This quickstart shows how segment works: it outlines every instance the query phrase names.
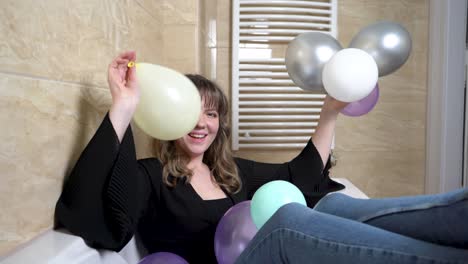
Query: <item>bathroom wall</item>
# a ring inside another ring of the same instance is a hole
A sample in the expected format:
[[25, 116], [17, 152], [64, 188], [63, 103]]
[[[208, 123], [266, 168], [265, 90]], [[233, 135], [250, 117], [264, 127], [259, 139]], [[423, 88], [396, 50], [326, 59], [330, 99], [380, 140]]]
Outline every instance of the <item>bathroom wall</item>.
[[[72, 0], [68, 1], [56, 0], [37, 1], [31, 0], [2, 0], [0, 11], [0, 101], [0, 122], [2, 126], [0, 133], [0, 209], [0, 256], [16, 246], [51, 227], [55, 203], [61, 191], [63, 180], [72, 167], [109, 108], [111, 100], [106, 83], [107, 64], [122, 50], [132, 49], [137, 51], [138, 60], [164, 65], [182, 72], [203, 72], [204, 67], [200, 59], [205, 31], [200, 30], [200, 2], [196, 0]], [[149, 139], [135, 128], [138, 157], [150, 156]]]
[[[231, 0], [49, 0], [44, 1], [22, 0], [3, 0], [0, 9], [0, 120], [1, 125], [0, 136], [2, 143], [0, 150], [0, 256], [52, 226], [53, 209], [61, 190], [62, 182], [109, 108], [111, 100], [106, 84], [106, 68], [111, 59], [122, 50], [133, 49], [138, 52], [138, 60], [161, 64], [183, 72], [201, 73], [216, 80], [230, 95]], [[378, 20], [387, 19], [401, 23], [409, 30], [413, 38], [413, 51], [407, 63], [397, 72], [380, 80], [381, 98], [375, 110], [360, 118], [340, 117], [336, 135], [336, 153], [339, 163], [333, 170], [333, 176], [348, 178], [371, 197], [378, 197], [422, 193], [424, 180], [425, 118], [427, 64], [428, 3], [424, 0], [387, 1], [381, 0], [339, 0], [339, 39], [345, 47], [358, 29]], [[270, 151], [238, 151], [239, 156], [280, 163], [291, 158], [299, 151], [277, 151], [273, 156]], [[135, 128], [138, 157], [151, 156], [150, 140]]]
[[355, 34], [363, 27], [377, 20], [386, 20], [398, 22], [410, 32], [413, 43], [411, 54], [407, 62], [397, 71], [379, 79], [380, 91], [380, 99], [375, 109], [365, 116], [358, 118], [341, 117], [338, 121], [338, 125], [336, 133], [336, 151], [338, 162], [333, 174], [340, 177], [346, 177], [372, 197], [381, 197], [418, 194], [424, 193], [425, 161], [426, 101], [427, 93], [428, 34], [429, 24], [429, 1], [422, 0], [386, 1], [381, 0], [373, 1], [352, 0], [350, 1], [340, 1], [339, 12], [339, 39], [343, 44], [347, 45]]

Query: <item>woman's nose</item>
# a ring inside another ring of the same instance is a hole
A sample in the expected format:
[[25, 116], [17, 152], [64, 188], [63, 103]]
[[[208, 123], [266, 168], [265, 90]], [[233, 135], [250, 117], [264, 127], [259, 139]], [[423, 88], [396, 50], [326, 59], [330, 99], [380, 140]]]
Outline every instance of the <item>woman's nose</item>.
[[206, 126], [206, 122], [205, 117], [203, 114], [204, 113], [201, 113], [198, 120], [196, 127], [199, 128], [204, 128]]

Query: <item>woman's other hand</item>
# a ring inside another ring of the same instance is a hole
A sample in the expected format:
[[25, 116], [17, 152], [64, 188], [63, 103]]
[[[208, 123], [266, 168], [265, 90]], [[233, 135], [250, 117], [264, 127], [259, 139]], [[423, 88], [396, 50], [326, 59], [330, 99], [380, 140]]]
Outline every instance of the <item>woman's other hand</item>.
[[323, 164], [325, 165], [327, 161], [330, 154], [331, 143], [332, 143], [336, 125], [337, 118], [339, 114], [348, 104], [348, 103], [337, 100], [328, 95], [327, 95], [324, 101], [324, 103], [320, 114], [320, 118], [315, 132], [312, 138], [312, 140], [322, 159]]
[[332, 114], [338, 114], [350, 103], [340, 101], [328, 95], [327, 95], [324, 101], [324, 104], [322, 108], [322, 112], [329, 112]]

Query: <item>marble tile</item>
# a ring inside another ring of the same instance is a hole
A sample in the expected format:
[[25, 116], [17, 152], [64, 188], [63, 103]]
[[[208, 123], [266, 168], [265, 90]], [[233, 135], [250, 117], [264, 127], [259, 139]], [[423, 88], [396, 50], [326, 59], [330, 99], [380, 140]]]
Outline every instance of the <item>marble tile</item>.
[[422, 103], [391, 103], [379, 102], [373, 110], [366, 115], [359, 117], [352, 117], [340, 116], [337, 123], [336, 136], [336, 149], [347, 151], [422, 151], [425, 147], [425, 105]]
[[348, 179], [370, 197], [385, 197], [422, 194], [424, 189], [424, 179], [425, 169], [424, 165], [425, 155], [425, 151], [340, 151], [335, 151], [337, 161], [337, 165], [333, 168], [331, 173], [332, 177], [343, 177]]
[[72, 82], [80, 82], [84, 79], [88, 82], [98, 86], [106, 86], [105, 72], [109, 61], [119, 52], [125, 49], [137, 49], [142, 55], [141, 60], [154, 60], [162, 55], [162, 50], [157, 48], [162, 36], [160, 32], [162, 27], [154, 18], [139, 5], [122, 0], [118, 1], [109, 0], [97, 1], [90, 0], [74, 1], [43, 1], [23, 0], [19, 1], [4, 0], [0, 12], [0, 34], [3, 36], [0, 41], [0, 72], [8, 72]]
[[411, 1], [372, 1], [353, 0], [349, 1], [339, 1], [338, 17], [339, 31], [339, 38], [343, 46], [347, 47], [352, 38], [363, 28], [366, 26], [379, 21], [392, 21], [400, 24], [408, 30], [413, 40], [413, 51], [423, 51], [427, 48], [428, 32], [428, 25], [429, 3], [423, 0]]
[[[28, 240], [31, 238], [29, 238], [18, 236], [15, 234], [14, 238], [10, 238], [7, 240], [2, 240], [0, 237], [0, 256], [6, 255], [7, 254], [15, 249], [16, 247], [17, 246], [23, 242]], [[2, 237], [4, 237], [4, 235], [0, 235]]]
[[165, 53], [163, 44], [164, 42], [164, 25], [155, 21], [154, 16], [149, 17], [144, 9], [139, 7], [134, 7], [128, 28], [128, 38], [118, 50], [135, 50], [137, 53], [137, 61], [158, 64], [163, 62]]
[[206, 46], [201, 48], [202, 52], [203, 51], [200, 57], [200, 73], [206, 77], [212, 80], [216, 80], [217, 78], [217, 66], [218, 48], [214, 47], [208, 47]]
[[212, 47], [216, 47], [217, 43], [217, 12], [218, 2], [215, 0], [200, 0], [200, 29], [203, 35], [206, 37], [205, 41], [206, 41], [205, 45]]
[[39, 232], [51, 226], [54, 207], [60, 193], [63, 179], [68, 173], [76, 161], [79, 154], [95, 132], [110, 104], [110, 96], [107, 90], [46, 80], [28, 78], [0, 73], [0, 122], [5, 125], [0, 134], [3, 143], [0, 152], [0, 166], [2, 173], [0, 180], [0, 205], [4, 213], [0, 217], [1, 241], [9, 244], [13, 241], [23, 241], [32, 237]]
[[199, 14], [200, 0], [162, 0], [163, 4], [163, 20], [165, 25], [173, 25], [178, 24], [189, 25], [187, 24], [195, 25], [199, 23]]
[[161, 25], [165, 23], [165, 14], [166, 8], [165, 6], [167, 1], [165, 0], [133, 0], [128, 2], [129, 5], [132, 5], [139, 6], [141, 10], [142, 10], [152, 17], [154, 22], [158, 25]]
[[400, 86], [402, 85], [409, 86], [414, 90], [414, 86], [418, 86], [418, 89], [422, 89], [427, 90], [427, 69], [428, 71], [427, 65], [428, 61], [427, 52], [428, 48], [426, 46], [426, 52], [411, 52], [411, 53], [408, 59], [402, 67], [395, 71], [395, 72], [380, 78], [379, 81], [384, 81], [388, 79], [398, 80]]
[[[4, 74], [0, 75], [0, 122], [7, 124], [0, 134], [0, 139], [4, 142], [0, 151], [0, 168], [2, 168], [2, 177], [0, 177], [0, 206], [5, 213], [0, 215], [0, 254], [9, 250], [18, 244], [27, 241], [43, 230], [51, 227], [55, 204], [61, 191], [63, 179], [73, 167], [81, 152], [87, 144], [101, 122], [110, 105], [111, 99], [108, 91], [83, 85], [77, 85]], [[138, 158], [152, 156], [152, 140], [134, 127]]]
[[[52, 225], [52, 216], [55, 203], [60, 192], [64, 176], [69, 172], [110, 106], [111, 100], [106, 81], [107, 64], [118, 52], [129, 49], [137, 51], [137, 60], [164, 65], [168, 61], [177, 69], [186, 72], [199, 71], [199, 30], [200, 18], [199, 1], [139, 0], [106, 0], [100, 1], [86, 0], [58, 1], [4, 0], [0, 12], [0, 33], [3, 37], [0, 42], [0, 122], [6, 125], [0, 134], [3, 143], [0, 152], [0, 167], [3, 173], [0, 179], [0, 206], [6, 213], [0, 215], [0, 254], [25, 241]], [[152, 156], [152, 139], [134, 126], [135, 141], [138, 157]]]
[[[427, 81], [422, 79], [420, 75], [414, 76], [413, 80], [409, 79], [402, 75], [407, 74], [398, 72], [397, 73], [388, 75], [379, 79], [380, 97], [378, 102], [395, 103], [406, 103], [411, 104], [415, 103], [419, 104], [423, 104], [424, 108], [427, 101]], [[426, 67], [420, 71], [426, 73]]]
[[163, 31], [163, 49], [165, 53], [164, 56], [164, 65], [184, 73], [189, 72], [199, 72], [200, 68], [199, 60], [198, 56], [200, 47], [199, 46], [199, 33], [197, 25], [167, 25]]
[[230, 48], [217, 48], [218, 52], [217, 53], [217, 58], [216, 63], [217, 61], [216, 69], [217, 75], [215, 80], [218, 84], [223, 90], [228, 98], [231, 98], [232, 89], [231, 84], [231, 55], [232, 49]]
[[339, 17], [342, 18], [359, 18], [363, 21], [370, 20], [406, 20], [410, 21], [422, 19], [426, 19], [428, 14], [428, 8], [429, 4], [428, 1], [422, 0], [418, 0], [412, 1], [408, 0], [396, 1], [374, 0], [349, 0], [345, 1], [340, 1], [338, 5]]
[[200, 66], [195, 60], [196, 59], [192, 59], [188, 60], [172, 60], [167, 63], [166, 66], [175, 70], [183, 74], [202, 74]]
[[199, 48], [200, 52], [199, 56], [200, 60], [200, 73], [208, 78], [212, 79], [216, 79], [217, 55], [217, 10], [217, 1], [213, 0], [200, 0], [200, 10], [199, 39]]
[[231, 35], [232, 13], [232, 8], [230, 0], [218, 0], [217, 3], [217, 47], [221, 47], [226, 48], [232, 46], [231, 41]]

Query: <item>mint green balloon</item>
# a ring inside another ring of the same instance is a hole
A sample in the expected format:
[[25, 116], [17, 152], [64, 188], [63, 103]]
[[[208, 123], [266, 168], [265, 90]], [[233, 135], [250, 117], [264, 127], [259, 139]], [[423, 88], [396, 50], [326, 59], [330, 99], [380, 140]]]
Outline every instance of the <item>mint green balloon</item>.
[[252, 220], [259, 230], [279, 208], [286, 204], [295, 202], [306, 205], [305, 198], [300, 190], [296, 186], [289, 182], [280, 180], [276, 180], [265, 184], [256, 191], [251, 201], [251, 212]]

